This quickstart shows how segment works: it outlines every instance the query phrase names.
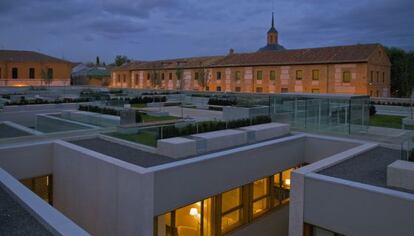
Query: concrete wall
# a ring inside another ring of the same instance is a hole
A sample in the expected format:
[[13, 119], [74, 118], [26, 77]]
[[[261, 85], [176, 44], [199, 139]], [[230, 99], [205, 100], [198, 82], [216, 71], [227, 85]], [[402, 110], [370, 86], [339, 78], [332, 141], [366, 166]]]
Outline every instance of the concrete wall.
[[67, 120], [52, 116], [40, 114], [41, 115], [36, 115], [36, 124], [35, 126], [36, 130], [46, 133], [62, 132], [69, 131], [85, 129], [91, 129], [96, 128], [96, 127], [81, 123]]
[[154, 192], [155, 204], [154, 215], [158, 215], [177, 208], [246, 184], [258, 179], [275, 174], [281, 171], [292, 167], [303, 162], [304, 151], [303, 147], [305, 139], [302, 135], [298, 135], [242, 147], [227, 151], [219, 152], [156, 167], [150, 169], [154, 170]]
[[2, 168], [13, 176], [18, 179], [23, 179], [40, 176], [48, 175], [52, 173], [52, 162], [53, 148], [52, 144], [48, 142], [40, 143], [26, 145], [15, 145], [7, 147], [0, 147], [0, 167]]
[[65, 142], [57, 141], [54, 146], [53, 172], [54, 176], [54, 204], [56, 208], [93, 235], [132, 235], [153, 236], [153, 177], [151, 173], [144, 172], [141, 168]]
[[308, 223], [322, 227], [344, 235], [366, 235], [387, 236], [391, 235], [408, 236], [413, 235], [414, 227], [412, 223], [412, 219], [414, 210], [414, 196], [412, 195], [385, 189], [352, 182], [314, 174], [305, 178], [305, 186], [304, 221]]
[[344, 151], [355, 147], [362, 144], [360, 143], [362, 142], [346, 139], [329, 137], [329, 138], [322, 136], [314, 135], [310, 135], [306, 138], [305, 147], [305, 155], [304, 159], [306, 163], [313, 163], [325, 158]]
[[15, 106], [5, 106], [3, 112], [0, 112], [0, 121], [12, 121], [21, 125], [28, 127], [35, 127], [35, 119], [36, 115], [41, 114], [49, 113], [60, 112], [64, 110], [74, 110], [78, 108], [78, 104], [47, 104], [45, 105], [37, 105]]
[[279, 209], [274, 210], [274, 211], [255, 220], [254, 223], [244, 226], [230, 234], [232, 236], [248, 236], [252, 235], [263, 236], [287, 236], [288, 234], [289, 206], [287, 205]]

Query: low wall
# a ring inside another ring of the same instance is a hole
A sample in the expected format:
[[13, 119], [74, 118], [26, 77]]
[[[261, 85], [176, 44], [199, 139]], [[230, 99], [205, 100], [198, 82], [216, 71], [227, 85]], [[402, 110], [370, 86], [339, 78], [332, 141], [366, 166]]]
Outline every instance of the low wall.
[[227, 106], [223, 107], [223, 120], [228, 121], [242, 119], [250, 119], [259, 116], [265, 116], [269, 115], [269, 108], [265, 106], [261, 107], [253, 107], [249, 108], [245, 107]]
[[46, 133], [62, 132], [69, 131], [85, 129], [90, 129], [97, 128], [97, 127], [68, 120], [62, 119], [44, 114], [41, 114], [36, 116], [36, 130]]
[[71, 120], [84, 123], [101, 126], [106, 127], [112, 127], [120, 125], [120, 118], [119, 116], [115, 116], [109, 115], [90, 112], [80, 111], [65, 111], [61, 113], [62, 118]]

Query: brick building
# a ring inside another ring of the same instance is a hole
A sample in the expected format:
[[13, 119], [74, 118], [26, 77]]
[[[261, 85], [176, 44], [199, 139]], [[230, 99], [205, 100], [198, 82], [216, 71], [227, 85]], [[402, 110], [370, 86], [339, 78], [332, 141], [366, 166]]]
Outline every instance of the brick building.
[[67, 61], [36, 52], [30, 51], [0, 50], [0, 86], [13, 86], [11, 87], [20, 86], [18, 87], [27, 86], [63, 86], [70, 85], [70, 80], [72, 65], [72, 63]]
[[278, 41], [278, 33], [274, 26], [274, 22], [272, 17], [272, 25], [267, 34], [267, 45], [257, 52], [249, 53], [236, 53], [231, 49], [228, 55], [212, 57], [198, 57], [145, 62], [136, 62], [113, 69], [111, 87], [150, 89], [186, 90], [234, 92], [250, 92], [279, 93], [288, 92], [348, 94], [368, 95], [376, 97], [390, 97], [390, 72], [391, 64], [383, 47], [379, 44], [363, 44], [329, 47], [286, 50]]

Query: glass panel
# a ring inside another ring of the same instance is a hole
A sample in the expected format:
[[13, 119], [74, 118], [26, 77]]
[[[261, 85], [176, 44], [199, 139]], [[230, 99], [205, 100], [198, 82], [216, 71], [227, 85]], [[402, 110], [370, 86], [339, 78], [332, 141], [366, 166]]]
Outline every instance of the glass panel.
[[267, 178], [263, 178], [265, 179], [258, 180], [253, 183], [253, 199], [257, 199], [263, 196], [268, 194], [268, 184]]
[[212, 229], [213, 231], [213, 227], [212, 226], [214, 222], [213, 221], [214, 218], [213, 217], [214, 212], [212, 208], [212, 199], [210, 198], [203, 201], [203, 220], [202, 218], [203, 224], [203, 236], [212, 236], [213, 234]]
[[173, 230], [171, 226], [171, 213], [167, 213], [163, 215], [157, 217], [157, 236], [172, 236], [172, 230]]
[[175, 213], [175, 229], [178, 235], [181, 236], [187, 236], [200, 235], [201, 215], [201, 202], [197, 202], [197, 203], [192, 204], [182, 208], [176, 210]]
[[240, 205], [241, 205], [241, 188], [237, 188], [232, 190], [231, 190], [222, 194], [222, 213], [226, 212], [227, 211]]
[[266, 212], [268, 208], [268, 199], [267, 197], [260, 200], [255, 201], [253, 204], [253, 216], [257, 216], [262, 214]]
[[291, 175], [291, 171], [292, 173], [293, 168], [282, 172], [282, 188], [286, 189], [290, 189]]
[[241, 224], [242, 214], [242, 209], [239, 209], [222, 216], [221, 221], [221, 229], [222, 233], [228, 232], [230, 230]]

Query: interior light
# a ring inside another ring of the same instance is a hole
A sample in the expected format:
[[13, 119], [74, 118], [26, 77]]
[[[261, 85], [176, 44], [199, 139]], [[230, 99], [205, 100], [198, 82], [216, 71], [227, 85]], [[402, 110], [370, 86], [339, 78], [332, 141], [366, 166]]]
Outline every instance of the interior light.
[[291, 184], [291, 179], [285, 179], [284, 183], [285, 183], [286, 186], [290, 186]]
[[189, 214], [194, 217], [197, 217], [199, 215], [198, 210], [197, 208], [191, 208]]

